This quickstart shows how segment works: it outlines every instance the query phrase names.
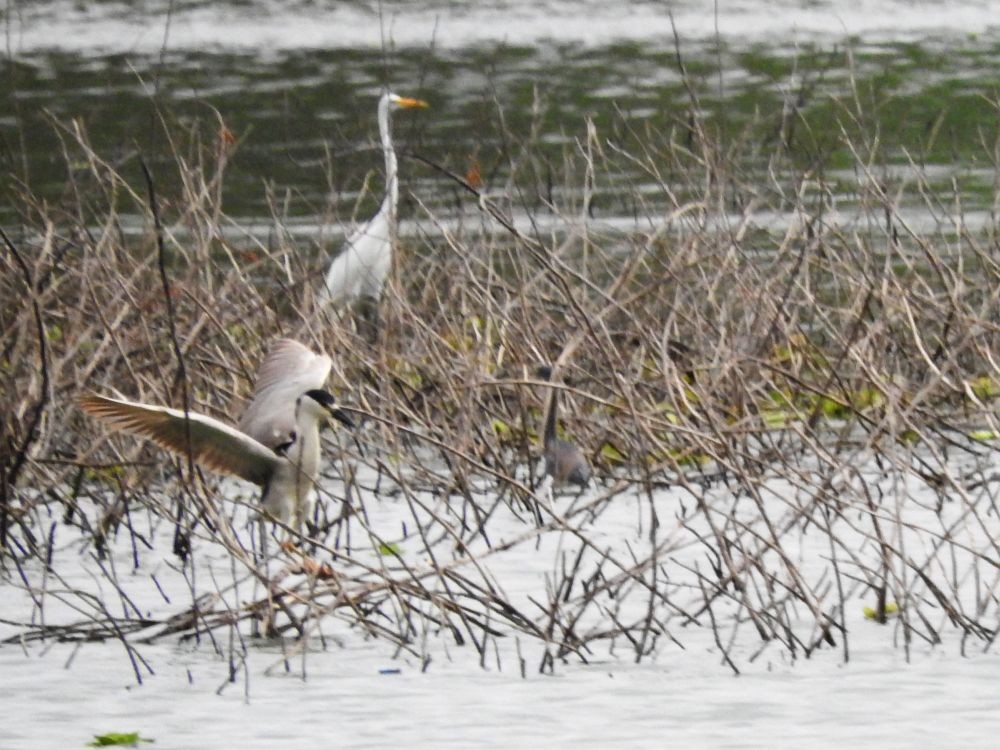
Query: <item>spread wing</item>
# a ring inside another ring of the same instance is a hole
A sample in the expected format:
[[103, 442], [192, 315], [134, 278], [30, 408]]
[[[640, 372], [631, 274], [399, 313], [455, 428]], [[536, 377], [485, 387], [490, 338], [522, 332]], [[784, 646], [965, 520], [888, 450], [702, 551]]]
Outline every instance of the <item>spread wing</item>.
[[329, 356], [317, 354], [299, 342], [289, 339], [280, 339], [272, 345], [259, 369], [252, 398], [239, 423], [240, 430], [268, 448], [273, 449], [294, 439], [296, 428], [296, 401], [306, 391], [323, 388], [332, 366]]
[[113, 429], [148, 438], [162, 448], [183, 456], [187, 455], [190, 435], [190, 449], [193, 461], [206, 468], [223, 474], [234, 475], [263, 487], [284, 459], [251, 437], [224, 423], [204, 415], [189, 413], [186, 419], [182, 411], [165, 407], [153, 406], [89, 394], [79, 399], [78, 404], [86, 413], [103, 421]]

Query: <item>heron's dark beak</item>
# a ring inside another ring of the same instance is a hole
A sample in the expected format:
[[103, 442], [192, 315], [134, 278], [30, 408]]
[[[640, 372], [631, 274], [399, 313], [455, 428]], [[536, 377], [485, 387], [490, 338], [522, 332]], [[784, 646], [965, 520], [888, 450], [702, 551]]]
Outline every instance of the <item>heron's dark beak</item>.
[[347, 427], [353, 429], [355, 426], [355, 422], [346, 412], [339, 408], [334, 408], [329, 410], [330, 415], [335, 419], [343, 424]]

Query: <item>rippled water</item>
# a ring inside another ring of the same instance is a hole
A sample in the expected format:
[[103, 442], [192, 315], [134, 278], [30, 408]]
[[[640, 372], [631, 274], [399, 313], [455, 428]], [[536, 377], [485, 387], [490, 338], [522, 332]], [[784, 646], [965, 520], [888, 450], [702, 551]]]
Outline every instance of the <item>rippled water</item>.
[[[963, 644], [943, 613], [933, 619], [944, 642], [935, 648], [914, 640], [908, 664], [897, 620], [881, 626], [863, 617], [864, 596], [848, 595], [845, 616], [850, 657], [845, 665], [841, 642], [794, 661], [776, 643], [755, 656], [744, 645], [731, 648], [742, 675], [736, 678], [722, 662], [708, 627], [686, 627], [678, 616], [652, 659], [635, 664], [628, 644], [592, 643], [588, 664], [558, 662], [553, 676], [538, 674], [542, 645], [522, 636], [499, 639], [482, 666], [472, 645], [458, 646], [444, 633], [433, 635], [427, 645], [428, 665], [329, 617], [324, 623], [325, 649], [314, 636], [309, 651], [284, 658], [278, 644], [249, 641], [248, 649], [237, 648], [237, 680], [227, 683], [228, 665], [206, 638], [199, 644], [166, 638], [153, 645], [137, 642], [141, 687], [119, 643], [5, 645], [0, 650], [4, 715], [30, 718], [0, 722], [1, 750], [29, 750], [79, 746], [94, 733], [140, 730], [160, 748], [314, 746], [384, 747], [386, 743], [425, 747], [508, 747], [514, 745], [662, 747], [665, 742], [698, 747], [885, 747], [940, 746], [985, 747], [1000, 721], [995, 685], [1000, 656], [977, 640]], [[134, 568], [127, 538], [119, 538], [113, 554], [121, 590], [142, 612], [158, 618], [185, 609], [193, 596], [169, 552], [169, 531], [153, 527], [154, 550], [139, 549], [139, 568]], [[547, 577], [573, 549], [574, 537], [555, 532], [480, 559], [512, 604], [532, 612], [529, 596], [544, 602]], [[24, 571], [36, 591], [46, 585], [44, 616], [49, 624], [78, 619], [55, 595], [65, 587], [102, 591], [111, 609], [123, 605], [104, 579], [88, 548], [66, 538], [73, 530], [59, 529], [53, 567], [67, 577], [58, 584], [33, 562]], [[946, 528], [953, 539], [974, 550], [983, 546], [982, 529], [954, 502], [937, 515], [932, 498], [901, 507], [906, 548], [918, 559], [928, 551], [915, 530]], [[621, 550], [628, 544], [641, 556], [649, 535], [636, 525], [649, 501], [625, 494], [617, 499], [587, 532], [600, 548]], [[666, 489], [654, 497], [663, 541], [674, 539], [667, 567], [673, 588], [703, 556], [702, 546], [675, 521], [685, 493]], [[400, 554], [412, 565], [422, 565], [422, 548], [416, 535], [396, 538], [402, 522], [420, 522], [401, 500], [366, 493], [360, 499], [372, 530], [398, 542]], [[814, 527], [785, 536], [784, 547], [804, 577], [816, 581], [828, 564], [827, 538]], [[194, 548], [196, 594], [225, 583], [232, 574], [225, 550], [198, 540]], [[0, 588], [3, 611], [13, 618], [41, 616], [19, 584]], [[496, 542], [521, 537], [525, 521], [500, 513], [491, 520], [490, 533]], [[776, 516], [806, 499], [778, 480], [767, 485]], [[845, 546], [869, 561], [879, 555], [876, 547], [842, 537]], [[426, 502], [447, 515], [441, 500], [427, 494]], [[864, 469], [876, 485], [881, 472], [873, 464]], [[229, 649], [224, 629], [218, 636], [223, 654]], [[638, 602], [622, 600], [624, 618]], [[672, 596], [684, 608], [683, 584]], [[0, 623], [0, 638], [17, 631]], [[338, 497], [343, 491], [335, 482], [328, 487]], [[362, 542], [351, 553], [363, 560]], [[223, 495], [242, 488], [232, 481]], [[726, 618], [722, 633], [736, 628]], [[565, 512], [569, 498], [555, 501]], [[883, 482], [888, 498], [893, 480]], [[522, 677], [518, 657], [526, 659]]]
[[[762, 169], [773, 152], [785, 109], [793, 102], [802, 114], [789, 150], [791, 171], [846, 170], [847, 178], [830, 184], [850, 199], [857, 165], [841, 128], [857, 141], [878, 133], [882, 153], [874, 169], [920, 167], [941, 190], [957, 185], [970, 209], [992, 205], [992, 151], [1000, 44], [986, 31], [1000, 20], [1000, 6], [991, 3], [855, 2], [719, 2], [716, 10], [701, 2], [546, 3], [508, 2], [503, 4], [386, 2], [381, 22], [369, 3], [147, 2], [15, 2], [3, 20], [7, 40], [6, 73], [1, 78], [0, 163], [11, 175], [4, 188], [12, 204], [19, 204], [22, 183], [50, 202], [65, 198], [68, 176], [86, 187], [88, 161], [71, 134], [60, 134], [52, 119], [73, 127], [128, 179], [138, 179], [138, 153], [153, 164], [167, 197], [177, 189], [176, 153], [169, 152], [163, 122], [176, 141], [192, 130], [210, 147], [217, 139], [220, 120], [240, 141], [226, 171], [224, 211], [245, 223], [277, 214], [292, 221], [348, 221], [357, 209], [364, 216], [374, 203], [382, 164], [375, 146], [374, 99], [384, 83], [429, 100], [433, 109], [396, 118], [398, 146], [461, 173], [477, 163], [489, 189], [505, 191], [515, 161], [524, 208], [544, 213], [565, 187], [579, 187], [580, 176], [564, 165], [577, 161], [590, 118], [600, 138], [630, 153], [673, 139], [683, 141], [692, 115], [701, 116], [738, 163]], [[635, 217], [639, 195], [647, 213], [669, 204], [661, 186], [624, 158], [600, 168], [590, 213], [597, 217]], [[464, 200], [452, 184], [422, 163], [403, 157], [404, 215], [420, 214], [416, 200], [449, 214]], [[366, 183], [371, 193], [359, 208], [355, 201]], [[679, 48], [691, 89], [685, 85], [678, 63]], [[537, 155], [535, 163], [522, 158], [522, 148]], [[698, 96], [698, 111], [691, 111], [691, 91]]]
[[[253, 678], [249, 706], [235, 687], [217, 697], [218, 675], [209, 662], [162, 647], [154, 651], [161, 673], [142, 688], [126, 687], [128, 675], [112, 645], [90, 645], [79, 653], [70, 672], [61, 669], [68, 650], [58, 646], [43, 658], [0, 649], [0, 668], [5, 679], [4, 726], [0, 728], [0, 746], [6, 750], [45, 750], [81, 747], [93, 732], [142, 730], [158, 749], [314, 747], [324, 746], [380, 749], [390, 745], [449, 748], [538, 746], [655, 748], [678, 745], [700, 748], [878, 747], [883, 748], [942, 747], [990, 748], [1000, 724], [996, 693], [997, 660], [930, 656], [906, 666], [881, 649], [859, 654], [855, 664], [846, 667], [812, 664], [734, 678], [714, 668], [710, 657], [695, 655], [702, 665], [685, 668], [672, 659], [656, 666], [635, 667], [623, 664], [568, 668], [559, 677], [522, 679], [461, 664], [444, 665], [425, 674], [355, 645], [314, 660], [317, 667], [306, 682], [293, 678]], [[379, 675], [377, 669], [387, 664], [401, 668], [401, 674]], [[30, 717], [30, 721], [10, 723], [14, 716]]]
[[[49, 48], [88, 50], [113, 48], [131, 52], [160, 50], [165, 33], [172, 46], [188, 48], [252, 48], [259, 51], [329, 47], [431, 46], [464, 47], [489, 42], [532, 45], [548, 40], [604, 44], [621, 39], [661, 42], [672, 35], [674, 26], [686, 37], [701, 38], [717, 35], [752, 41], [808, 37], [833, 38], [857, 35], [894, 39], [923, 38], [941, 33], [982, 34], [1000, 26], [1000, 8], [988, 0], [961, 0], [944, 3], [921, 0], [621, 0], [502, 0], [488, 4], [470, 0], [386, 0], [382, 2], [327, 0], [186, 1], [154, 0], [127, 3], [119, 0], [12, 2], [12, 23], [7, 34], [15, 50]], [[168, 31], [163, 22], [169, 14], [171, 21]]]

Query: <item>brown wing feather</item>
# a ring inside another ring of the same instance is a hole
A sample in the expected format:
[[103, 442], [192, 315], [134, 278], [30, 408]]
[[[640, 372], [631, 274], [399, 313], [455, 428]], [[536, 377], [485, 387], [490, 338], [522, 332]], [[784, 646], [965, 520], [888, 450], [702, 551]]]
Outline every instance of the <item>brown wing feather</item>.
[[283, 460], [271, 450], [245, 434], [215, 419], [190, 412], [186, 418], [182, 411], [164, 407], [152, 406], [94, 395], [86, 395], [77, 400], [80, 408], [91, 416], [101, 419], [113, 429], [148, 438], [160, 447], [182, 456], [188, 455], [189, 445], [193, 461], [199, 465], [220, 473], [237, 476], [251, 482], [263, 486]]

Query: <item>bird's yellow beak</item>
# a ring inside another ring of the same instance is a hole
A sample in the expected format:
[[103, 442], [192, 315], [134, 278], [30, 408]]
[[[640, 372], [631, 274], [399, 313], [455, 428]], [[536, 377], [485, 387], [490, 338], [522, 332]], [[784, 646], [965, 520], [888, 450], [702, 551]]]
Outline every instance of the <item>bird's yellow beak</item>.
[[425, 101], [420, 99], [405, 97], [399, 97], [396, 102], [397, 106], [401, 108], [428, 108], [429, 104]]

